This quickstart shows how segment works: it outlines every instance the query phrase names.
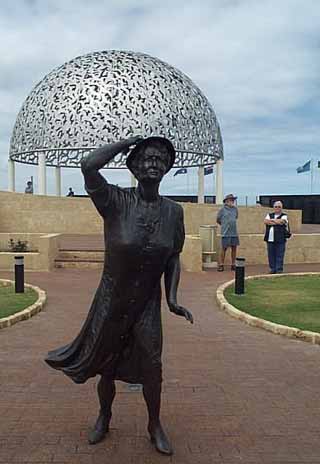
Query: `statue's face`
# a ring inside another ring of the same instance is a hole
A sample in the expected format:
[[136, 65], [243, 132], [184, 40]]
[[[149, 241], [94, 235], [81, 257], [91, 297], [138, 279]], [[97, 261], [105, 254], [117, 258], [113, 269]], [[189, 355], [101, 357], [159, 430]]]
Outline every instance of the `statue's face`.
[[134, 173], [138, 181], [142, 182], [155, 183], [159, 183], [162, 179], [166, 172], [169, 162], [169, 156], [167, 150], [164, 148], [159, 149], [157, 146], [149, 145], [137, 157], [134, 164]]

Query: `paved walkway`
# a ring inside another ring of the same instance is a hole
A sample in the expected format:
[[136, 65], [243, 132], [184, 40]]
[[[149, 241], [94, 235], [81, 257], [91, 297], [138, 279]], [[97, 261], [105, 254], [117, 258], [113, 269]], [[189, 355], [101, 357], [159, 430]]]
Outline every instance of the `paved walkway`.
[[[168, 462], [183, 464], [232, 464], [241, 463], [270, 464], [309, 463], [320, 464], [320, 351], [318, 346], [288, 339], [245, 325], [217, 309], [214, 297], [217, 285], [233, 276], [230, 272], [221, 273], [211, 272], [196, 274], [184, 273], [182, 277], [180, 301], [193, 311], [195, 319], [193, 327], [163, 308], [164, 332], [164, 385], [162, 415], [164, 423], [175, 448], [175, 455], [171, 458], [157, 454], [148, 441], [146, 431], [146, 414], [141, 392], [130, 390], [127, 385], [119, 383], [118, 394], [115, 402], [111, 433], [105, 441], [95, 446], [89, 446], [86, 441], [87, 432], [95, 419], [97, 404], [94, 379], [81, 386], [74, 384], [60, 373], [48, 368], [43, 361], [46, 351], [68, 342], [76, 335], [85, 316], [99, 279], [99, 271], [59, 269], [51, 273], [27, 273], [26, 281], [36, 284], [48, 291], [48, 303], [45, 311], [29, 320], [0, 331], [0, 463], [111, 464], [153, 464]], [[319, 266], [302, 266], [306, 270], [319, 270]], [[252, 268], [247, 272], [256, 273], [262, 269]], [[289, 270], [302, 270], [300, 265]], [[1, 273], [0, 277], [9, 277], [8, 273]]]

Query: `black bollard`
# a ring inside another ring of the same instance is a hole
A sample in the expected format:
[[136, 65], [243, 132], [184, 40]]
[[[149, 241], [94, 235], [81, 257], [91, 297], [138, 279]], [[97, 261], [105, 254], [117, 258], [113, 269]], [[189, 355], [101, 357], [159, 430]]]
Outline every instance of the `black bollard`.
[[24, 293], [24, 256], [15, 256], [15, 293]]
[[236, 258], [235, 282], [235, 294], [240, 295], [244, 294], [245, 292], [245, 258]]

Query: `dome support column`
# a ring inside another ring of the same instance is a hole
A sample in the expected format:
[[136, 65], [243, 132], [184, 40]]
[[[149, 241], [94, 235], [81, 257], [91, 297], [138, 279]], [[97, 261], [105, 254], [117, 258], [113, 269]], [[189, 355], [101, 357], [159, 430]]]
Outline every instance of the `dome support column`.
[[198, 203], [204, 203], [204, 168], [203, 166], [199, 166], [198, 171]]
[[15, 190], [15, 162], [9, 158], [8, 163], [8, 191], [10, 191], [14, 192]]
[[9, 158], [8, 163], [8, 191], [10, 191], [14, 192], [15, 190], [15, 162]]
[[39, 189], [38, 194], [42, 195], [46, 195], [47, 194], [46, 177], [46, 156], [45, 152], [40, 152], [38, 155], [38, 183]]
[[131, 180], [131, 187], [136, 187], [137, 185], [137, 181], [133, 174], [131, 173], [130, 172]]
[[216, 163], [216, 204], [220, 205], [223, 204], [223, 161], [222, 159], [218, 159]]
[[61, 196], [61, 168], [60, 166], [56, 166], [55, 169], [55, 178], [56, 192], [56, 196]]

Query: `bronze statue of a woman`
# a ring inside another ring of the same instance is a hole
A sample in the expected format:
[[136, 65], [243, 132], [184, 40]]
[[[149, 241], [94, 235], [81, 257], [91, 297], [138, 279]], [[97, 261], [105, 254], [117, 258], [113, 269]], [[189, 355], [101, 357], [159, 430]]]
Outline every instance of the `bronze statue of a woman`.
[[[193, 322], [192, 314], [177, 303], [177, 291], [180, 274], [179, 254], [182, 250], [184, 239], [183, 209], [180, 205], [159, 195], [159, 185], [163, 177], [174, 165], [175, 151], [170, 141], [162, 137], [132, 138], [104, 146], [93, 151], [83, 160], [81, 165], [87, 191], [104, 221], [104, 231], [106, 250], [104, 267], [101, 280], [86, 320], [79, 334], [72, 343], [49, 353], [45, 361], [52, 367], [62, 371], [76, 383], [83, 383], [89, 378], [101, 374], [98, 389], [100, 411], [95, 425], [89, 436], [89, 444], [95, 444], [102, 440], [109, 429], [112, 403], [115, 396], [115, 380], [142, 384], [149, 417], [148, 430], [152, 441], [159, 452], [170, 455], [172, 448], [160, 422], [160, 410], [162, 371], [161, 357], [162, 347], [161, 304], [161, 277], [164, 273], [166, 298], [170, 311]], [[122, 188], [108, 183], [99, 171], [119, 153], [129, 153], [126, 165], [138, 180], [138, 188]]]

